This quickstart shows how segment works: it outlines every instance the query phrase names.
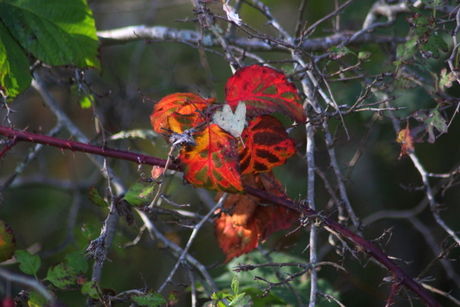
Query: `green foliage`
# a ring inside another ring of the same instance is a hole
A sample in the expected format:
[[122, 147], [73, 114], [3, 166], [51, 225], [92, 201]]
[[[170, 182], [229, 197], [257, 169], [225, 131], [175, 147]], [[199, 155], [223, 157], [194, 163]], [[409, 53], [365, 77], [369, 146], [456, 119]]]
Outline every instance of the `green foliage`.
[[104, 207], [104, 208], [108, 207], [108, 205], [106, 201], [100, 196], [97, 190], [94, 186], [91, 186], [88, 191], [89, 200], [94, 204], [99, 207]]
[[87, 282], [82, 285], [81, 292], [84, 295], [88, 295], [92, 298], [98, 300], [100, 299], [100, 297], [99, 293], [101, 293], [98, 282], [96, 281], [91, 281]]
[[240, 293], [239, 288], [239, 281], [237, 276], [234, 276], [231, 283], [231, 288], [234, 294], [227, 294], [226, 291], [220, 291], [213, 293], [211, 297], [212, 301], [208, 302], [203, 306], [211, 306], [209, 307], [218, 306], [231, 306], [246, 307], [253, 306], [253, 304], [251, 296], [245, 294], [245, 292]]
[[83, 254], [83, 253], [77, 251], [67, 254], [65, 257], [68, 266], [73, 268], [77, 274], [82, 273], [86, 273], [88, 269], [88, 263]]
[[21, 271], [25, 273], [25, 274], [34, 275], [36, 279], [38, 279], [36, 274], [38, 271], [41, 265], [41, 260], [39, 256], [30, 254], [28, 251], [24, 250], [16, 250], [15, 255], [15, 256], [19, 263], [19, 267]]
[[77, 280], [76, 271], [72, 267], [68, 266], [63, 263], [58, 263], [51, 266], [48, 270], [48, 272], [46, 280], [50, 281], [53, 285], [60, 289], [68, 289], [71, 285], [76, 284]]
[[29, 293], [29, 297], [28, 306], [31, 307], [41, 307], [46, 306], [47, 300], [41, 295], [34, 291], [30, 291]]
[[140, 306], [153, 307], [160, 306], [167, 303], [163, 296], [161, 294], [151, 291], [150, 291], [144, 295], [133, 295], [132, 298], [133, 301]]
[[434, 129], [441, 133], [446, 133], [448, 128], [448, 127], [444, 118], [439, 111], [437, 106], [435, 109], [425, 110], [421, 110], [413, 113], [413, 117], [424, 124], [425, 129], [429, 136], [428, 138], [428, 142], [433, 143], [435, 142], [436, 138]]
[[137, 182], [131, 186], [126, 194], [125, 193], [124, 200], [125, 200], [130, 204], [134, 206], [138, 206], [148, 201], [155, 187], [155, 186], [150, 183], [142, 182]]
[[100, 69], [100, 63], [98, 59], [98, 41], [93, 16], [85, 0], [5, 0], [0, 3], [1, 19], [3, 23], [0, 23], [0, 83], [5, 90], [6, 94], [13, 98], [23, 91], [30, 85], [31, 79], [28, 60], [26, 54], [30, 54], [39, 60], [53, 66], [71, 65], [81, 68], [95, 67]]
[[[273, 306], [277, 305], [284, 306], [297, 306], [298, 302], [293, 292], [284, 285], [275, 287], [269, 291], [267, 297], [263, 292], [268, 285], [260, 280], [255, 280], [255, 276], [262, 278], [271, 282], [275, 283], [280, 281], [276, 273], [277, 268], [285, 279], [291, 275], [299, 272], [300, 268], [296, 266], [262, 267], [246, 272], [243, 271], [238, 273], [237, 283], [235, 280], [236, 277], [233, 271], [239, 264], [261, 264], [267, 262], [265, 258], [259, 253], [254, 252], [247, 255], [244, 255], [231, 261], [227, 265], [227, 272], [216, 279], [216, 283], [220, 289], [225, 289], [221, 292], [226, 293], [229, 283], [234, 291], [244, 291], [246, 297], [253, 297], [252, 306]], [[297, 292], [303, 304], [307, 304], [309, 300], [309, 293], [310, 281], [304, 276], [299, 276], [288, 283], [296, 293]], [[318, 279], [318, 283], [319, 291], [339, 299], [339, 293], [335, 291], [329, 283], [322, 279]], [[304, 263], [304, 260], [290, 255], [278, 253], [275, 261], [281, 263]], [[321, 307], [332, 306], [336, 306], [335, 303], [331, 303], [323, 299], [316, 305]], [[220, 294], [217, 298], [228, 298], [228, 295], [224, 295]], [[262, 298], [262, 294], [266, 296]], [[237, 296], [236, 294], [233, 299]]]

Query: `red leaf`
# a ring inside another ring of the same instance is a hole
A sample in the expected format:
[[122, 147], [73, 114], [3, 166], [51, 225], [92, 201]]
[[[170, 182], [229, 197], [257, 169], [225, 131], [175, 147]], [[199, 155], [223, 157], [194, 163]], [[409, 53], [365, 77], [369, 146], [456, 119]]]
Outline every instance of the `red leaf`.
[[248, 116], [257, 116], [265, 114], [270, 114], [277, 111], [289, 117], [297, 122], [305, 122], [306, 118], [306, 114], [302, 107], [300, 97], [294, 84], [287, 81], [286, 77], [283, 73], [271, 68], [257, 65], [252, 65], [238, 70], [227, 82], [225, 88], [227, 102], [234, 108], [241, 100], [246, 104]]
[[296, 150], [295, 143], [288, 135], [284, 127], [276, 118], [269, 115], [265, 115], [255, 118], [249, 122], [248, 126], [243, 132], [242, 137], [246, 146], [240, 146], [239, 151], [240, 167], [242, 175], [250, 173], [267, 172], [274, 167], [284, 164], [288, 158], [295, 154]]
[[180, 152], [179, 158], [181, 167], [184, 173], [184, 178], [196, 187], [200, 187], [208, 189], [233, 193], [242, 193], [243, 189], [239, 167], [236, 140], [233, 136], [225, 132], [217, 124], [212, 124], [202, 132], [195, 135], [195, 139], [197, 146], [186, 146]]
[[[264, 240], [270, 235], [276, 231], [290, 227], [298, 215], [288, 210], [283, 207], [274, 205], [264, 206], [258, 205], [260, 199], [250, 195], [230, 194], [224, 204], [223, 207], [229, 211], [229, 214], [222, 212], [219, 218], [215, 218], [215, 231], [219, 245], [226, 255], [226, 263], [233, 258], [249, 252], [257, 246], [260, 239]], [[243, 183], [269, 191], [274, 194], [280, 196], [287, 197], [284, 193], [281, 184], [271, 173], [244, 176]]]
[[198, 111], [201, 111], [207, 109], [209, 105], [215, 102], [215, 98], [207, 99], [193, 93], [175, 93], [162, 98], [159, 102], [155, 104], [154, 109], [150, 117], [152, 126], [157, 133], [162, 134], [166, 132], [164, 129], [169, 129], [177, 133], [183, 133], [183, 131], [197, 126], [204, 121], [204, 120]]

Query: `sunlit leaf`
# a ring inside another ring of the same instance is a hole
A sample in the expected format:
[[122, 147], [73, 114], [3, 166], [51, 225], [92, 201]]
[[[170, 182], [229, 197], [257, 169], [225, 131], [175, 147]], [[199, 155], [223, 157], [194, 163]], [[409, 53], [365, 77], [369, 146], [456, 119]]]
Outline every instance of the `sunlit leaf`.
[[265, 115], [255, 118], [249, 122], [248, 126], [244, 131], [242, 137], [246, 146], [240, 146], [239, 151], [240, 165], [241, 173], [244, 174], [270, 171], [274, 167], [284, 164], [288, 158], [295, 154], [296, 150], [295, 143], [288, 135], [282, 124], [275, 118], [269, 115]]
[[195, 136], [197, 146], [187, 146], [182, 149], [179, 156], [181, 168], [184, 174], [184, 178], [196, 187], [200, 187], [212, 190], [223, 191], [233, 193], [241, 193], [243, 190], [239, 168], [236, 141], [234, 137], [224, 131], [217, 124], [212, 124], [202, 132]]
[[13, 257], [16, 246], [16, 242], [14, 233], [11, 227], [2, 220], [0, 220], [0, 262], [6, 261], [7, 260]]
[[100, 67], [98, 56], [98, 49], [99, 45], [93, 15], [85, 0], [5, 0], [0, 3], [1, 19], [21, 46], [40, 60], [48, 64], [56, 66], [61, 65], [73, 65], [81, 68], [92, 67]]
[[11, 34], [4, 24], [0, 21], [0, 89], [3, 89], [10, 98], [14, 98], [30, 86], [32, 79], [29, 67], [29, 62], [24, 51]]
[[[214, 220], [215, 227], [215, 231], [218, 243], [226, 256], [226, 262], [233, 258], [250, 251], [257, 247], [259, 240], [264, 240], [273, 233], [279, 230], [288, 228], [297, 217], [297, 215], [280, 206], [272, 205], [259, 205], [261, 200], [251, 195], [231, 194], [227, 198], [223, 206], [224, 209], [229, 210], [228, 214], [223, 212]], [[261, 189], [282, 197], [287, 197], [284, 192], [280, 183], [271, 173], [253, 175], [246, 175], [243, 180], [245, 184]]]
[[35, 276], [41, 265], [41, 260], [39, 256], [30, 254], [28, 251], [24, 250], [16, 250], [15, 252], [15, 256], [19, 263], [19, 266], [20, 270], [26, 274], [33, 275]]
[[52, 283], [55, 286], [60, 289], [67, 289], [71, 286], [77, 284], [77, 276], [76, 272], [73, 267], [68, 266], [63, 263], [57, 263], [49, 268], [46, 279]]
[[143, 182], [135, 182], [129, 189], [125, 195], [124, 198], [128, 203], [134, 206], [138, 206], [141, 205], [146, 202], [150, 201], [151, 199], [152, 194], [155, 187], [156, 186], [151, 183]]
[[216, 99], [206, 99], [193, 93], [175, 93], [162, 98], [159, 102], [155, 104], [154, 109], [150, 117], [151, 123], [155, 131], [160, 134], [164, 134], [168, 132], [163, 129], [169, 129], [177, 133], [182, 133], [185, 129], [190, 129], [197, 126], [204, 121], [204, 120], [199, 112], [208, 108]]
[[247, 115], [251, 117], [275, 112], [279, 112], [289, 117], [297, 122], [304, 122], [306, 119], [306, 114], [302, 107], [300, 97], [294, 84], [287, 81], [286, 77], [283, 73], [271, 68], [257, 65], [252, 65], [238, 70], [227, 82], [225, 88], [227, 103], [234, 107], [241, 101], [245, 103], [247, 108]]

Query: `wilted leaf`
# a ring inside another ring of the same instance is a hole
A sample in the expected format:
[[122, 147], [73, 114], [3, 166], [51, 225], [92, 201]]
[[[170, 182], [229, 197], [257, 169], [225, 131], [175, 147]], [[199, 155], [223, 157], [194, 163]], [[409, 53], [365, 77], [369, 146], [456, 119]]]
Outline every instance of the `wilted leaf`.
[[221, 128], [236, 138], [240, 137], [242, 132], [245, 127], [246, 110], [246, 106], [243, 102], [239, 102], [236, 109], [234, 114], [229, 104], [224, 104], [222, 110], [218, 110], [214, 113], [213, 118], [213, 122]]
[[167, 306], [173, 306], [178, 303], [179, 299], [179, 292], [177, 290], [173, 290], [169, 293], [168, 297], [169, 305]]
[[197, 126], [204, 121], [199, 112], [208, 108], [211, 104], [215, 102], [215, 98], [207, 99], [193, 93], [175, 93], [162, 98], [159, 102], [155, 104], [154, 109], [150, 117], [151, 123], [155, 131], [160, 134], [168, 133], [165, 129], [169, 129], [177, 133], [183, 133], [183, 131]]
[[295, 143], [288, 135], [282, 124], [274, 117], [266, 115], [255, 118], [249, 122], [248, 126], [243, 132], [242, 136], [246, 146], [240, 146], [239, 151], [240, 167], [242, 175], [251, 173], [268, 172], [274, 167], [284, 164], [288, 158], [295, 154], [296, 150]]
[[300, 97], [294, 84], [287, 81], [286, 77], [283, 73], [268, 67], [253, 65], [238, 70], [227, 82], [225, 88], [227, 103], [234, 107], [241, 101], [246, 104], [248, 116], [257, 116], [265, 114], [270, 114], [274, 112], [279, 112], [289, 117], [297, 122], [304, 122], [306, 119], [306, 114], [302, 107]]
[[397, 140], [396, 140], [400, 145], [401, 143], [401, 148], [400, 155], [398, 159], [400, 159], [406, 156], [410, 153], [414, 151], [414, 146], [413, 137], [411, 136], [411, 132], [409, 128], [409, 123], [407, 123], [406, 128], [401, 130], [398, 134]]
[[212, 190], [223, 191], [233, 193], [239, 193], [243, 192], [241, 178], [238, 161], [238, 156], [235, 138], [222, 130], [217, 124], [212, 124], [202, 132], [195, 136], [197, 146], [187, 146], [182, 149], [179, 156], [181, 166], [185, 179], [196, 187], [200, 187]]
[[334, 60], [336, 60], [348, 54], [353, 54], [353, 52], [349, 49], [346, 47], [339, 47], [333, 46], [335, 47], [331, 47], [328, 51], [330, 53], [329, 57]]
[[2, 220], [0, 220], [0, 262], [6, 261], [7, 260], [13, 257], [16, 246], [16, 242], [14, 233], [11, 227]]
[[[227, 198], [223, 206], [224, 209], [229, 210], [229, 214], [223, 212], [219, 217], [215, 219], [215, 230], [218, 243], [221, 248], [226, 255], [226, 263], [233, 258], [250, 251], [257, 247], [259, 240], [264, 240], [273, 233], [279, 230], [288, 228], [297, 217], [297, 215], [280, 206], [274, 205], [259, 205], [261, 200], [251, 195], [231, 194]], [[287, 197], [284, 192], [280, 183], [271, 173], [265, 174], [248, 175], [244, 176], [244, 183], [283, 197]]]
[[424, 123], [427, 132], [429, 136], [428, 142], [433, 143], [435, 142], [436, 138], [434, 130], [435, 127], [441, 134], [447, 132], [448, 127], [445, 120], [437, 108], [429, 110], [421, 110], [413, 113], [413, 117], [418, 120]]
[[453, 82], [456, 81], [457, 77], [455, 73], [451, 72], [447, 73], [446, 67], [445, 69], [444, 67], [441, 71], [440, 75], [439, 86], [442, 87], [450, 88], [451, 87]]
[[46, 279], [50, 281], [53, 285], [60, 289], [66, 289], [73, 285], [77, 284], [77, 276], [76, 272], [73, 267], [68, 266], [63, 263], [57, 263], [49, 268]]
[[15, 252], [15, 256], [18, 261], [20, 265], [19, 266], [20, 270], [26, 274], [33, 275], [36, 277], [36, 274], [39, 269], [41, 264], [41, 260], [39, 256], [37, 255], [31, 255], [28, 251], [24, 250], [16, 250]]

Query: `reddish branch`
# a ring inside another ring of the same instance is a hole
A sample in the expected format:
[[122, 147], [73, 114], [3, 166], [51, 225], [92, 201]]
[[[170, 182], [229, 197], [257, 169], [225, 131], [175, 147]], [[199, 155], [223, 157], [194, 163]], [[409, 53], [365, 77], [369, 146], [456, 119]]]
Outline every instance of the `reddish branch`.
[[[332, 219], [322, 216], [317, 212], [305, 206], [297, 204], [291, 200], [276, 196], [250, 186], [244, 185], [245, 191], [249, 194], [290, 209], [308, 218], [320, 219], [324, 226], [329, 228], [338, 233], [345, 239], [349, 240], [361, 250], [382, 264], [393, 274], [392, 280], [393, 284], [390, 301], [398, 288], [403, 285], [410, 289], [420, 297], [424, 301], [427, 306], [442, 306], [424, 288], [397, 265], [384, 253], [371, 243]], [[68, 150], [85, 152], [102, 156], [126, 160], [135, 162], [139, 164], [165, 166], [166, 160], [161, 159], [141, 154], [101, 147], [37, 134], [13, 129], [8, 127], [0, 126], [0, 134], [12, 139], [0, 153], [0, 159], [5, 152], [13, 147], [17, 142], [22, 141], [42, 144]], [[169, 165], [168, 168], [178, 170], [177, 165]]]

